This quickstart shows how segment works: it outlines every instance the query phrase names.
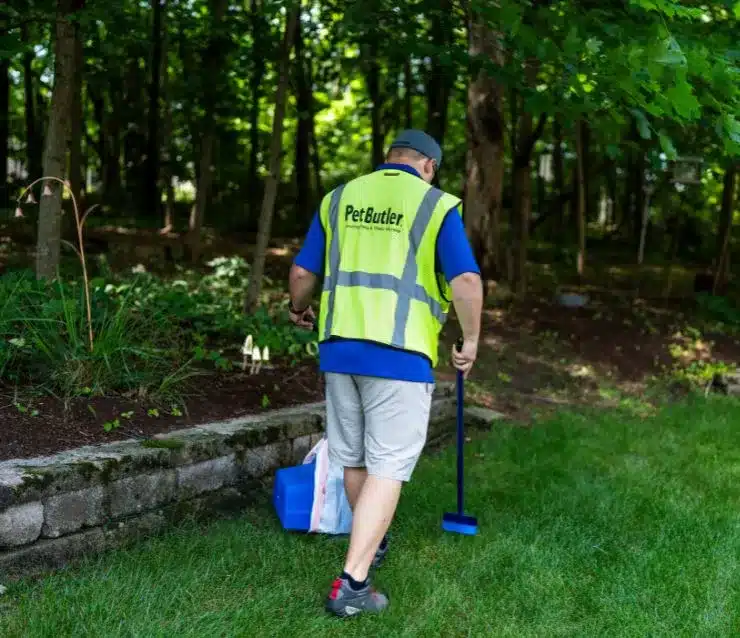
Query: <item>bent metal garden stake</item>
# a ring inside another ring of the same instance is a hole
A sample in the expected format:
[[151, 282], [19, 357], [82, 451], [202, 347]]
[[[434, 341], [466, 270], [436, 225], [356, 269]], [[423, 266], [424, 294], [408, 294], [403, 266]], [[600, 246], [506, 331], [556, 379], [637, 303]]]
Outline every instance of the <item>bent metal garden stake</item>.
[[[464, 374], [458, 370], [457, 375], [457, 513], [444, 513], [442, 524], [443, 531], [467, 535], [476, 535], [478, 530], [477, 518], [464, 514], [464, 410]], [[462, 339], [459, 339], [456, 345], [458, 351], [462, 350]]]
[[88, 216], [98, 205], [94, 205], [89, 208], [80, 216], [77, 202], [69, 182], [60, 178], [52, 176], [46, 176], [37, 179], [24, 189], [18, 198], [15, 219], [24, 217], [20, 202], [28, 192], [26, 203], [36, 203], [32, 190], [37, 183], [44, 183], [42, 197], [53, 195], [48, 182], [57, 182], [68, 192], [72, 201], [77, 231], [78, 247], [64, 240], [61, 242], [68, 245], [74, 250], [78, 257], [81, 265], [84, 288], [89, 344], [90, 353], [94, 350], [94, 337], [92, 325], [90, 290], [83, 239], [83, 227]]

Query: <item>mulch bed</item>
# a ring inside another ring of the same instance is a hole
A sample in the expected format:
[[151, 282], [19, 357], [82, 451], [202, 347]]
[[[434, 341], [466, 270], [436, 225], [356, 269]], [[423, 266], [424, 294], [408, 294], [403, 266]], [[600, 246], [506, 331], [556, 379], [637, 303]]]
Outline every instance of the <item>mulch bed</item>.
[[[0, 460], [42, 456], [86, 445], [106, 443], [131, 438], [147, 439], [155, 435], [210, 422], [323, 400], [323, 380], [314, 364], [291, 367], [278, 367], [253, 375], [235, 372], [198, 378], [196, 387], [191, 388], [177, 405], [135, 401], [124, 397], [84, 398], [71, 401], [66, 407], [62, 401], [46, 396], [33, 399], [17, 399], [13, 390], [0, 388]], [[104, 424], [117, 420], [120, 425], [108, 433], [104, 430]]]

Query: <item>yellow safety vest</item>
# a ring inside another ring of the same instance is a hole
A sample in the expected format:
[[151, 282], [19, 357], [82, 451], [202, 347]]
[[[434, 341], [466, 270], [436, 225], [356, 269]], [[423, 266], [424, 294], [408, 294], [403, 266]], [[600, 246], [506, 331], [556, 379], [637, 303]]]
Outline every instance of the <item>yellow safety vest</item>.
[[370, 341], [422, 354], [430, 360], [433, 366], [437, 365], [439, 334], [446, 320], [451, 296], [448, 283], [436, 271], [436, 240], [446, 214], [456, 205], [461, 212], [461, 200], [431, 186], [420, 178], [401, 170], [382, 169], [351, 181], [327, 194], [321, 202], [320, 217], [326, 237], [325, 275], [320, 307], [319, 336], [322, 342], [334, 337]]

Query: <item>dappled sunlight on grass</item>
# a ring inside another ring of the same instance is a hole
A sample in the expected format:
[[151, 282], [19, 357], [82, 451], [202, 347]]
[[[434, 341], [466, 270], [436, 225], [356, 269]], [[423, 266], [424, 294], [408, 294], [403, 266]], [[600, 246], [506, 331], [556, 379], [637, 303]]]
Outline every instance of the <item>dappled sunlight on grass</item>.
[[481, 533], [476, 537], [447, 536], [440, 529], [441, 513], [455, 506], [455, 453], [451, 448], [424, 458], [403, 497], [393, 529], [390, 559], [377, 574], [376, 585], [391, 595], [391, 607], [387, 614], [344, 623], [326, 617], [321, 607], [331, 581], [341, 567], [347, 540], [284, 533], [267, 502], [238, 519], [205, 527], [189, 527], [131, 550], [113, 553], [39, 583], [14, 584], [0, 606], [0, 633], [6, 638], [53, 638], [66, 635], [117, 636], [252, 636], [258, 627], [269, 636], [533, 636], [682, 635], [733, 636], [740, 622], [740, 528], [738, 524], [740, 449], [740, 402], [728, 400], [690, 400], [648, 416], [626, 402], [614, 411], [560, 412], [528, 429], [496, 424], [489, 434], [474, 434], [467, 448], [467, 510], [478, 518]]

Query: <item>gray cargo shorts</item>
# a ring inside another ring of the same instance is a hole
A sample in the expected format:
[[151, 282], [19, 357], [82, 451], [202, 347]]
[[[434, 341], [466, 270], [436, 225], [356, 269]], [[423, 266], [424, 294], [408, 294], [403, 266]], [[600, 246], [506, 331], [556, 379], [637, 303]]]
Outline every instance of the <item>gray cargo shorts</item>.
[[433, 383], [419, 383], [347, 374], [326, 373], [327, 420], [327, 435], [329, 456], [332, 461], [345, 467], [365, 467], [371, 475], [405, 482], [409, 481], [426, 442], [431, 403], [434, 387]]

